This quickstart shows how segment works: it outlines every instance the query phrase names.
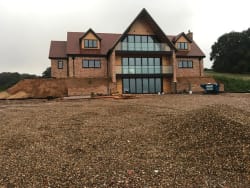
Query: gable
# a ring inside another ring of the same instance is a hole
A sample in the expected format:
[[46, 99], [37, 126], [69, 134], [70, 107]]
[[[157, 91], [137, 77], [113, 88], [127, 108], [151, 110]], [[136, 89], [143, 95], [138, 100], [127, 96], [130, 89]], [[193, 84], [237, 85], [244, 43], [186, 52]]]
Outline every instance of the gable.
[[87, 39], [100, 40], [95, 36], [97, 35], [95, 35], [91, 32], [89, 32], [81, 39], [85, 40], [83, 39]]
[[141, 18], [140, 18], [134, 22], [130, 27], [128, 32], [127, 33], [127, 34], [131, 34], [146, 35], [153, 35], [157, 34], [153, 31], [152, 26], [149, 25], [146, 21]]
[[[190, 51], [191, 49], [191, 44], [187, 37], [184, 36], [186, 35], [182, 35], [180, 36], [176, 39], [175, 46], [178, 50], [183, 50]], [[187, 46], [184, 48], [182, 47]]]
[[189, 43], [189, 41], [183, 36], [182, 36], [175, 42], [185, 42]]
[[80, 43], [81, 49], [89, 48], [88, 49], [90, 48], [88, 47], [86, 47], [85, 44], [85, 40], [95, 41], [96, 45], [97, 46], [91, 49], [100, 49], [100, 45], [101, 47], [100, 42], [101, 40], [99, 36], [91, 29], [89, 29], [80, 39]]
[[158, 25], [147, 11], [145, 8], [137, 15], [137, 16], [128, 27], [114, 45], [112, 49], [110, 50], [112, 50], [120, 45], [117, 44], [122, 41], [128, 34], [132, 34], [137, 35], [135, 34], [142, 35], [156, 35], [157, 38], [160, 43], [164, 43], [167, 44], [168, 48], [171, 50], [176, 50], [175, 46], [169, 39]]

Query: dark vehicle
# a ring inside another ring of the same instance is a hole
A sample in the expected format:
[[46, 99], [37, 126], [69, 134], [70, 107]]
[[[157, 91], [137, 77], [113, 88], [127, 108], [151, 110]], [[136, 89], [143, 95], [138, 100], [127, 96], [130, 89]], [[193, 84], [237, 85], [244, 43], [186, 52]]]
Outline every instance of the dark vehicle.
[[210, 94], [218, 94], [219, 92], [219, 84], [215, 83], [215, 84], [208, 83], [206, 84], [201, 84], [200, 86], [204, 89], [205, 93]]

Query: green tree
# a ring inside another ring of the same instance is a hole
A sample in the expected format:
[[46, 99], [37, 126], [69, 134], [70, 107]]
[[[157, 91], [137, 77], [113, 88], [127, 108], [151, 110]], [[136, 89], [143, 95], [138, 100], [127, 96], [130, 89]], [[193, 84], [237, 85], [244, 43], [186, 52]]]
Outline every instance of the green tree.
[[36, 75], [24, 74], [20, 74], [16, 72], [14, 73], [6, 72], [2, 72], [4, 73], [0, 73], [0, 91], [4, 90], [12, 86], [18, 82], [19, 81], [23, 79], [30, 79], [38, 77]]
[[213, 69], [218, 72], [242, 73], [250, 72], [250, 27], [248, 30], [241, 32], [232, 32], [225, 34], [220, 37], [219, 37], [218, 41], [213, 44], [211, 53], [210, 54], [210, 60], [213, 60]]
[[51, 67], [50, 67], [46, 68], [46, 70], [42, 73], [42, 77], [46, 78], [50, 78], [51, 76]]

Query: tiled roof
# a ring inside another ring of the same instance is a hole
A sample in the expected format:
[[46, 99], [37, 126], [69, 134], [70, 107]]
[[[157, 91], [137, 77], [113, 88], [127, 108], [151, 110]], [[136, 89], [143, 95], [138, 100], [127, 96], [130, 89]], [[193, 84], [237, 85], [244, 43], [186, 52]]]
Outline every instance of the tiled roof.
[[49, 53], [49, 57], [50, 59], [57, 58], [67, 58], [66, 48], [67, 42], [65, 41], [51, 41], [50, 49]]
[[[191, 50], [189, 51], [177, 51], [176, 54], [178, 56], [196, 57], [205, 57], [205, 54], [203, 52], [198, 46], [193, 39], [191, 44], [190, 42], [191, 46]], [[168, 37], [171, 41], [175, 40], [178, 36], [177, 34], [177, 36], [173, 35], [168, 35]]]
[[195, 42], [193, 41], [191, 44], [191, 50], [189, 51], [177, 51], [176, 54], [177, 58], [178, 56], [182, 56], [185, 57], [183, 56], [190, 57], [205, 57], [205, 55]]
[[102, 39], [101, 42], [101, 46], [100, 50], [92, 50], [94, 49], [88, 50], [81, 50], [80, 48], [79, 39], [85, 34], [82, 32], [68, 32], [67, 35], [67, 54], [90, 54], [103, 55], [107, 55], [108, 51], [112, 48], [112, 45], [120, 38], [121, 34], [103, 33], [95, 33]]
[[[69, 54], [76, 55], [82, 55], [82, 54], [86, 55], [90, 54], [91, 55], [107, 55], [108, 52], [113, 46], [120, 38], [122, 34], [102, 33], [95, 33], [102, 39], [101, 42], [101, 48], [98, 50], [90, 49], [92, 50], [81, 50], [80, 47], [79, 39], [86, 33], [82, 32], [68, 32], [67, 35], [67, 42], [65, 41], [51, 41], [50, 51], [49, 54], [49, 58], [67, 58], [68, 53]], [[189, 51], [177, 51], [176, 54], [177, 56], [196, 57], [205, 57], [205, 55], [195, 42], [193, 41], [191, 44], [191, 50]], [[168, 35], [169, 40], [172, 41], [177, 36], [172, 35]]]

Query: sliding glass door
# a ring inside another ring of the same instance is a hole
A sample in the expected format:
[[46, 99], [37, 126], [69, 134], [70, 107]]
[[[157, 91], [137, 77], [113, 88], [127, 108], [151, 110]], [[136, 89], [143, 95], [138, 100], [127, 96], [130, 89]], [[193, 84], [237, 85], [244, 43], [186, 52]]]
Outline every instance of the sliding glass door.
[[123, 93], [141, 94], [152, 94], [160, 92], [162, 92], [162, 79], [160, 78], [123, 78]]

